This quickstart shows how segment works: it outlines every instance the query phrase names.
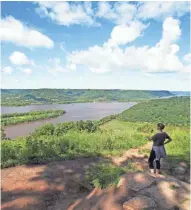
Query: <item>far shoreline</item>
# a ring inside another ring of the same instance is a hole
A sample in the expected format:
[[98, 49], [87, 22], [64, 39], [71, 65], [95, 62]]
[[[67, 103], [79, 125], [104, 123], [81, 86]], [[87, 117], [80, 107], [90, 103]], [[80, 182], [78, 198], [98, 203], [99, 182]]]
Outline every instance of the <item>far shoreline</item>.
[[147, 99], [131, 100], [127, 100], [121, 101], [123, 100], [115, 101], [108, 101], [110, 100], [103, 101], [82, 101], [74, 102], [76, 101], [72, 102], [58, 103], [32, 103], [28, 104], [11, 105], [1, 104], [1, 107], [25, 107], [35, 105], [35, 106], [42, 105], [59, 105], [76, 104], [80, 104], [84, 103], [82, 104], [97, 103], [128, 103], [130, 102], [137, 103], [145, 101], [155, 100], [168, 98], [179, 97], [190, 97], [188, 96], [177, 96], [179, 95], [175, 96], [176, 95], [172, 96], [168, 96], [153, 98]]

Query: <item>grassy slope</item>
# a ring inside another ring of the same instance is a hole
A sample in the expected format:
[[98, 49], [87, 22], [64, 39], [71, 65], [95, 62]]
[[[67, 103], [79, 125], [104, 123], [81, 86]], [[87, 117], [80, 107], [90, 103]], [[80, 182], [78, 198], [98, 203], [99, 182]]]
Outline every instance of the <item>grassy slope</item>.
[[[129, 124], [125, 124], [121, 128], [116, 130], [112, 130], [104, 126], [99, 132], [99, 130], [93, 133], [74, 131], [68, 131], [64, 136], [63, 134], [56, 136], [55, 134], [51, 135], [41, 135], [28, 138], [23, 138], [20, 140], [18, 139], [14, 141], [2, 141], [1, 144], [2, 163], [2, 167], [8, 167], [12, 165], [27, 163], [31, 162], [31, 157], [37, 162], [43, 162], [62, 159], [71, 159], [79, 157], [96, 156], [114, 155], [121, 154], [125, 150], [135, 147], [138, 147], [146, 143], [145, 137], [139, 132], [137, 132], [136, 126], [127, 128]], [[122, 122], [117, 122], [120, 124]]]
[[42, 89], [32, 90], [34, 89], [26, 90], [8, 90], [1, 90], [2, 98], [2, 105], [6, 105], [13, 106], [30, 104], [34, 103], [36, 104], [59, 103], [68, 103], [81, 102], [104, 101], [123, 101], [136, 100], [149, 99], [161, 97], [167, 97], [173, 95], [168, 91], [154, 91], [132, 90], [87, 90], [57, 89]]
[[[189, 128], [184, 127], [186, 128], [175, 126], [167, 126], [165, 130], [172, 138], [173, 140], [172, 142], [166, 145], [167, 152], [170, 158], [174, 159], [178, 161], [183, 160], [189, 162], [190, 152], [190, 143], [189, 138], [190, 132]], [[155, 131], [156, 129], [156, 125], [152, 123], [141, 123], [127, 122], [115, 120], [112, 121], [102, 126], [103, 128], [111, 131], [113, 130], [124, 131], [128, 133], [131, 132], [131, 129], [138, 130], [137, 132], [142, 132], [140, 133], [144, 136], [148, 136], [152, 135]]]
[[[1, 142], [1, 168], [28, 163], [40, 163], [58, 160], [69, 159], [73, 159], [83, 157], [101, 156], [106, 157], [109, 155], [121, 155], [123, 151], [132, 148], [138, 147], [147, 143], [146, 136], [151, 135], [155, 128], [155, 124], [142, 123], [124, 122], [116, 120], [113, 120], [101, 126], [101, 131], [97, 131], [94, 133], [70, 131], [64, 135], [56, 137], [54, 135], [44, 136], [39, 136], [38, 138], [34, 138], [11, 141], [5, 141]], [[136, 170], [133, 165], [129, 164], [125, 168], [124, 166], [118, 167], [115, 166], [110, 163], [102, 163], [92, 167], [87, 172], [87, 180], [92, 183], [95, 187], [99, 187], [103, 188], [117, 183], [121, 175], [126, 172]], [[189, 143], [189, 129], [180, 127], [168, 126], [166, 130], [172, 138], [174, 140], [165, 147], [170, 160], [177, 166], [176, 162], [185, 161], [189, 163], [189, 154], [190, 150]]]
[[190, 102], [189, 97], [172, 97], [174, 98], [166, 99], [152, 100], [147, 102], [143, 102], [136, 105], [120, 114], [119, 117], [120, 119], [125, 121], [140, 122], [162, 122], [166, 124], [185, 126], [189, 126], [190, 118]]
[[[101, 131], [97, 131], [93, 133], [72, 131], [67, 132], [65, 135], [58, 136], [54, 135], [41, 135], [41, 136], [28, 139], [24, 138], [22, 140], [10, 141], [2, 141], [2, 166], [5, 167], [30, 162], [30, 156], [32, 155], [36, 162], [56, 160], [59, 159], [71, 159], [79, 157], [90, 156], [98, 156], [117, 155], [122, 154], [122, 151], [132, 148], [141, 146], [147, 142], [145, 135], [152, 135], [151, 131], [155, 129], [155, 124], [147, 124], [126, 122], [122, 122], [117, 120], [114, 120], [101, 126]], [[166, 129], [173, 138], [173, 142], [167, 145], [168, 153], [171, 157], [172, 156], [177, 159], [188, 160], [189, 146], [189, 128], [183, 128], [170, 126]]]

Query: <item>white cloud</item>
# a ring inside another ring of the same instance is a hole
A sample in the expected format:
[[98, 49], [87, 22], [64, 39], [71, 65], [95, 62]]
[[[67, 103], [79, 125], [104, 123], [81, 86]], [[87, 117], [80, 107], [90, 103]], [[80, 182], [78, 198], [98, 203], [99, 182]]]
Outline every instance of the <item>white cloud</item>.
[[9, 58], [10, 62], [15, 65], [34, 65], [34, 63], [31, 59], [30, 61], [27, 56], [23, 53], [16, 51], [14, 52], [13, 52]]
[[165, 2], [155, 1], [151, 2], [147, 1], [149, 2], [141, 2], [139, 5], [138, 11], [137, 13], [137, 17], [141, 19], [157, 19], [161, 18], [163, 19], [169, 16], [178, 17], [179, 17], [190, 11], [190, 2], [182, 1], [183, 2], [173, 1]]
[[179, 39], [181, 34], [181, 30], [179, 24], [180, 26], [180, 21], [176, 19], [171, 18], [173, 17], [169, 17], [167, 18], [166, 18], [163, 24], [163, 28], [162, 43], [163, 41], [165, 45], [173, 42]]
[[48, 17], [53, 21], [60, 25], [63, 25], [68, 26], [74, 24], [94, 25], [96, 25], [96, 24], [93, 17], [94, 13], [92, 7], [91, 2], [84, 2], [83, 4], [72, 2], [73, 3], [63, 2], [38, 2], [39, 6], [36, 10], [38, 14], [42, 17]]
[[1, 27], [0, 36], [2, 41], [11, 42], [17, 45], [28, 47], [30, 48], [35, 47], [39, 47], [52, 48], [54, 45], [53, 41], [47, 36], [36, 30], [25, 25], [20, 21], [11, 16], [9, 16], [1, 20]]
[[186, 54], [183, 58], [184, 60], [185, 61], [191, 64], [191, 53]]
[[71, 63], [66, 66], [66, 70], [71, 71], [76, 71], [76, 65], [72, 63]]
[[185, 68], [183, 70], [184, 72], [188, 72], [191, 73], [191, 53], [186, 54], [183, 58], [183, 59], [185, 63]]
[[141, 35], [143, 31], [147, 26], [143, 24], [142, 23], [137, 21], [134, 21], [127, 25], [119, 25], [114, 27], [111, 33], [111, 37], [108, 42], [108, 44], [112, 46], [115, 45], [121, 45], [126, 44], [133, 41]]
[[30, 75], [32, 73], [32, 69], [28, 68], [25, 68], [21, 70], [22, 72], [28, 75]]
[[48, 71], [50, 73], [54, 75], [56, 75], [56, 73], [61, 72], [68, 72], [75, 71], [76, 69], [76, 65], [72, 63], [68, 62], [68, 63], [64, 68], [61, 64], [61, 62], [60, 58], [51, 58], [53, 59], [49, 59], [48, 62], [49, 65], [45, 67]]
[[2, 68], [2, 72], [4, 72], [6, 74], [12, 74], [13, 70], [12, 67], [8, 66]]
[[68, 26], [75, 24], [80, 24], [84, 25], [97, 26], [101, 24], [95, 22], [100, 18], [108, 20], [118, 25], [122, 25], [126, 24], [131, 23], [131, 21], [143, 20], [152, 19], [157, 19], [161, 18], [164, 19], [170, 16], [179, 17], [190, 11], [189, 10], [189, 2], [141, 2], [137, 3], [123, 2], [98, 2], [96, 10], [93, 8], [91, 2], [86, 2], [82, 3], [76, 2], [46, 2], [42, 1], [36, 3], [40, 6], [35, 11], [42, 17], [47, 17], [58, 24]]
[[68, 61], [77, 65], [84, 65], [93, 72], [107, 72], [112, 70], [110, 69], [119, 68], [120, 65], [123, 65], [122, 62], [123, 57], [122, 50], [119, 48], [112, 49], [112, 48], [104, 46], [102, 47], [96, 46], [92, 46], [94, 47], [90, 47], [88, 50], [80, 51], [75, 51], [71, 53], [68, 57]]
[[190, 11], [190, 3], [188, 2], [175, 2], [177, 1], [171, 2], [161, 2], [156, 1], [152, 2], [140, 2], [136, 4], [135, 2], [134, 4], [127, 2], [119, 2], [115, 3], [105, 2], [99, 2], [96, 17], [101, 18], [103, 18], [111, 21], [118, 25], [130, 23], [131, 21], [136, 20], [158, 19], [164, 19], [170, 16], [177, 17], [179, 17]]
[[134, 19], [137, 10], [136, 5], [128, 3], [129, 2], [118, 2], [112, 5], [111, 3], [107, 2], [99, 2], [98, 6], [98, 10], [96, 14], [97, 17], [106, 19], [111, 21], [115, 23], [116, 24], [126, 24], [130, 22]]
[[[76, 51], [73, 52], [67, 57], [69, 62], [78, 65], [82, 65], [86, 67], [93, 72], [103, 73], [108, 71], [129, 70], [139, 70], [147, 72], [163, 72], [172, 71], [170, 72], [179, 71], [183, 71], [184, 67], [177, 55], [177, 53], [179, 50], [179, 45], [175, 44], [181, 35], [180, 24], [178, 20], [171, 18], [166, 18], [163, 24], [163, 32], [161, 40], [152, 47], [145, 46], [141, 47], [130, 46], [122, 49], [118, 46], [113, 46], [106, 44], [102, 46], [93, 46], [86, 50]], [[120, 42], [117, 43], [122, 43], [121, 38]]]
[[111, 19], [111, 20], [115, 20], [117, 19], [117, 15], [115, 13], [112, 9], [112, 7], [110, 3], [108, 2], [99, 2], [98, 6], [98, 10], [96, 16], [100, 18]]

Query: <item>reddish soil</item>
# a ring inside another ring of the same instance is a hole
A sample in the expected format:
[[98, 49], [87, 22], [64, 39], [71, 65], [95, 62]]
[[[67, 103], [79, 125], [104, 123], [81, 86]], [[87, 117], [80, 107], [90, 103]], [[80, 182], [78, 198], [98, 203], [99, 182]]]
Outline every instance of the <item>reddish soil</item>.
[[2, 197], [1, 206], [2, 210], [38, 210], [36, 209], [42, 210], [49, 209], [49, 207], [54, 205], [60, 194], [62, 194], [64, 203], [65, 209], [78, 198], [88, 194], [89, 190], [79, 184], [84, 179], [85, 171], [91, 164], [96, 163], [100, 159], [90, 158], [84, 158], [76, 160], [62, 161], [49, 164], [41, 165], [27, 165], [13, 167], [6, 169], [1, 170], [2, 186]]

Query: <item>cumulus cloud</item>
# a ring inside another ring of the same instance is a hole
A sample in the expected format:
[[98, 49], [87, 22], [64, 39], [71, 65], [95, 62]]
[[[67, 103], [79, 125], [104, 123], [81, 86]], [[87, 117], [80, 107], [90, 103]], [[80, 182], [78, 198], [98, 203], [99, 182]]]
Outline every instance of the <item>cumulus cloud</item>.
[[97, 14], [96, 12], [96, 17], [103, 18], [111, 21], [115, 23], [120, 25], [122, 24], [126, 24], [132, 21], [136, 15], [137, 9], [135, 4], [131, 4], [128, 2], [118, 2], [112, 5], [110, 2], [99, 2], [98, 7]]
[[111, 21], [117, 25], [123, 25], [131, 22], [136, 20], [159, 19], [164, 19], [169, 16], [179, 17], [190, 11], [189, 10], [189, 2], [141, 2], [137, 3], [123, 2], [98, 2], [97, 8], [93, 8], [91, 2], [77, 3], [79, 2], [47, 2], [41, 1], [43, 2], [37, 2], [39, 8], [36, 8], [36, 12], [42, 17], [48, 17], [57, 24], [62, 25], [69, 26], [75, 24], [79, 24], [93, 26], [97, 26], [101, 25], [96, 20], [105, 19]]
[[30, 75], [32, 73], [32, 69], [28, 68], [23, 68], [25, 69], [20, 70], [27, 75]]
[[183, 58], [184, 60], [185, 61], [191, 64], [191, 53], [186, 54]]
[[137, 16], [138, 18], [146, 20], [147, 19], [163, 19], [169, 16], [178, 17], [179, 17], [190, 11], [190, 2], [171, 1], [167, 2], [163, 1], [155, 1], [151, 2], [141, 2], [138, 6]]
[[94, 12], [92, 8], [91, 2], [78, 3], [74, 2], [38, 2], [39, 6], [36, 10], [37, 13], [42, 17], [47, 17], [58, 24], [68, 26], [74, 24], [94, 25], [96, 25], [94, 18]]
[[158, 19], [164, 19], [170, 16], [175, 17], [179, 17], [189, 12], [190, 6], [189, 2], [161, 2], [155, 1], [153, 2], [140, 2], [136, 4], [135, 3], [133, 4], [129, 2], [118, 2], [114, 3], [108, 2], [99, 2], [97, 11], [96, 16], [96, 17], [101, 18], [103, 18], [113, 22], [118, 25], [130, 23], [131, 21], [136, 20]]
[[180, 22], [179, 20], [175, 19], [171, 18], [173, 17], [170, 17], [166, 18], [163, 24], [163, 31], [161, 43], [162, 41], [165, 45], [175, 41], [179, 39], [181, 35]]
[[76, 64], [68, 62], [66, 66], [62, 66], [60, 58], [52, 58], [48, 60], [48, 63], [49, 65], [45, 67], [48, 71], [50, 73], [54, 75], [59, 72], [68, 72], [75, 71], [76, 69]]
[[111, 33], [111, 37], [108, 41], [108, 44], [111, 45], [123, 45], [133, 41], [139, 37], [140, 37], [142, 33], [145, 29], [147, 26], [138, 21], [134, 21], [129, 24], [125, 25], [119, 25], [114, 27]]
[[185, 63], [185, 68], [182, 70], [185, 72], [189, 72], [190, 74], [191, 70], [191, 53], [187, 53], [189, 54], [184, 55], [183, 59]]
[[2, 72], [6, 74], [12, 74], [13, 70], [12, 67], [8, 66], [2, 68]]
[[53, 41], [47, 36], [36, 30], [25, 25], [20, 21], [11, 16], [9, 16], [1, 20], [0, 25], [1, 25], [0, 36], [2, 41], [14, 43], [14, 44], [27, 47], [30, 48], [35, 47], [39, 47], [52, 48], [54, 45]]
[[10, 62], [15, 65], [34, 65], [34, 63], [31, 59], [30, 61], [27, 56], [23, 53], [16, 51], [14, 52], [13, 52], [9, 58]]
[[76, 51], [72, 52], [68, 57], [68, 61], [77, 65], [84, 65], [93, 72], [107, 72], [112, 70], [110, 69], [118, 68], [122, 62], [121, 62], [123, 57], [122, 50], [119, 48], [111, 49], [113, 48], [102, 46], [104, 47], [94, 46], [92, 48], [91, 46], [88, 50]]
[[139, 70], [147, 72], [155, 72], [178, 71], [182, 71], [184, 67], [177, 55], [178, 50], [179, 52], [179, 46], [175, 43], [179, 38], [181, 34], [180, 26], [180, 22], [178, 20], [171, 18], [166, 18], [163, 24], [163, 32], [161, 40], [152, 47], [147, 46], [139, 47], [132, 46], [122, 49], [118, 46], [113, 46], [106, 44], [102, 46], [93, 46], [86, 50], [76, 51], [72, 52], [68, 57], [68, 61], [76, 65], [81, 65], [85, 66], [90, 70], [94, 72], [102, 73], [110, 71], [123, 70]]

